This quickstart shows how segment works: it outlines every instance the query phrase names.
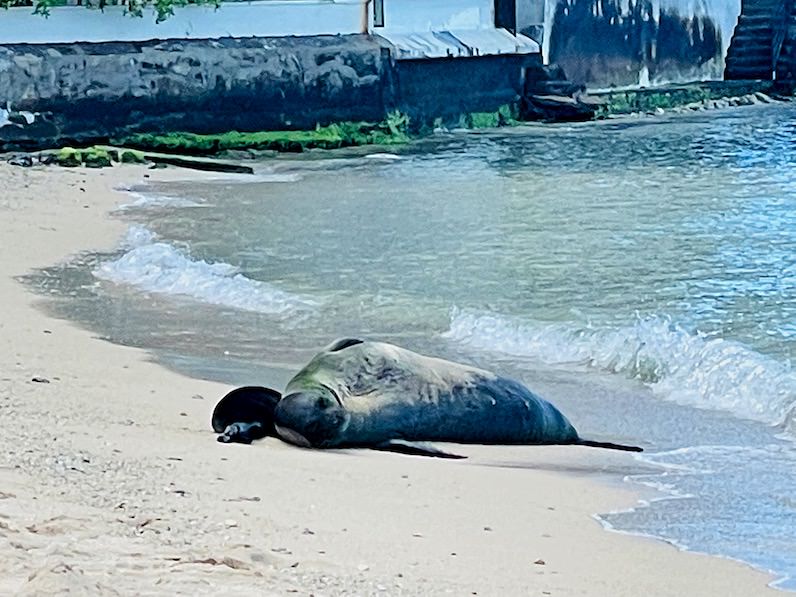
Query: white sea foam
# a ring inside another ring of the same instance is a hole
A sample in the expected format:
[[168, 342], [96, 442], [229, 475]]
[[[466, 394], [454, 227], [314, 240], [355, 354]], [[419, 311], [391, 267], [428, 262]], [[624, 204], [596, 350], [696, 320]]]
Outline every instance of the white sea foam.
[[[301, 173], [297, 172], [282, 172], [264, 171], [253, 174], [235, 173], [203, 173], [200, 179], [202, 183], [227, 184], [249, 184], [272, 183], [291, 183], [300, 181], [303, 177]], [[196, 182], [198, 178], [186, 176], [185, 178], [177, 177], [170, 179], [173, 182]]]
[[364, 156], [367, 159], [379, 160], [392, 161], [400, 160], [403, 158], [397, 154], [389, 153], [371, 153], [373, 154], [368, 154]]
[[144, 226], [138, 224], [134, 224], [129, 227], [122, 243], [123, 248], [133, 248], [143, 246], [155, 242], [155, 237], [154, 233]]
[[134, 200], [130, 203], [122, 204], [119, 209], [124, 210], [169, 207], [178, 208], [203, 206], [203, 204], [189, 198], [164, 195], [154, 194], [149, 194], [128, 190], [125, 192]]
[[796, 374], [789, 365], [755, 351], [739, 343], [689, 332], [664, 317], [640, 318], [629, 326], [616, 329], [603, 329], [562, 324], [549, 324], [520, 321], [494, 314], [477, 313], [453, 309], [450, 328], [444, 335], [448, 339], [470, 348], [537, 360], [547, 364], [585, 366], [622, 374], [645, 382], [658, 394], [673, 401], [698, 407], [729, 411], [739, 416], [772, 424], [793, 426], [792, 418], [796, 403]]
[[311, 310], [316, 305], [314, 301], [285, 292], [267, 283], [246, 277], [235, 266], [225, 263], [212, 263], [192, 258], [181, 250], [165, 242], [158, 242], [154, 234], [143, 226], [131, 226], [123, 245], [126, 251], [120, 258], [99, 265], [93, 272], [96, 277], [120, 284], [128, 284], [147, 291], [162, 294], [187, 296], [209, 304], [220, 305], [248, 311], [286, 316], [298, 312]]
[[237, 182], [273, 183], [287, 183], [298, 182], [303, 178], [301, 174], [297, 172], [284, 172], [280, 173], [274, 172], [272, 173], [257, 173], [253, 175], [249, 175], [249, 179], [241, 177], [234, 179]]

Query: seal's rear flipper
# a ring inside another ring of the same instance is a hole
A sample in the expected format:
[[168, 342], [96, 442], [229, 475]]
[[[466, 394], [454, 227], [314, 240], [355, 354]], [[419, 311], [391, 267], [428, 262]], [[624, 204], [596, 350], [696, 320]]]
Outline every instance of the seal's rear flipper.
[[236, 442], [249, 443], [253, 440], [268, 436], [275, 436], [274, 421], [274, 412], [277, 404], [281, 398], [281, 393], [268, 388], [253, 386], [247, 386], [233, 390], [224, 396], [216, 406], [212, 415], [211, 423], [214, 431], [221, 434], [218, 440], [224, 443]]
[[383, 451], [390, 451], [404, 454], [451, 459], [463, 459], [468, 457], [442, 451], [434, 446], [424, 442], [414, 442], [396, 439], [384, 442], [370, 447], [373, 449]]
[[236, 443], [249, 444], [254, 440], [263, 438], [266, 434], [263, 424], [256, 422], [254, 423], [235, 423], [231, 424], [217, 437], [217, 441], [223, 443]]
[[643, 448], [635, 446], [626, 445], [607, 442], [600, 442], [580, 439], [574, 444], [584, 446], [633, 452], [642, 452]]

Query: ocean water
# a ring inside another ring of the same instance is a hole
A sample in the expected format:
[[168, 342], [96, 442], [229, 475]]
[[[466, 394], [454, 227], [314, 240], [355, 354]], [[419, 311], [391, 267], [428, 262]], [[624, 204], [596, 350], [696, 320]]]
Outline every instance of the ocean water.
[[129, 233], [113, 254], [89, 254], [29, 276], [30, 285], [50, 297], [49, 307], [116, 342], [145, 347], [169, 365], [192, 374], [240, 385], [268, 381], [279, 386], [320, 347], [339, 335], [375, 338], [485, 367], [519, 378], [560, 406], [584, 436], [644, 445], [642, 459], [658, 473], [632, 476], [627, 481], [657, 488], [659, 497], [628, 512], [602, 513], [599, 518], [610, 528], [660, 537], [684, 548], [740, 559], [777, 574], [777, 587], [796, 590], [796, 372], [793, 368], [796, 340], [796, 107], [779, 105], [679, 117], [524, 127], [479, 133], [451, 133], [398, 149], [311, 153], [257, 162], [255, 177], [233, 176], [137, 186], [116, 216], [129, 223]]

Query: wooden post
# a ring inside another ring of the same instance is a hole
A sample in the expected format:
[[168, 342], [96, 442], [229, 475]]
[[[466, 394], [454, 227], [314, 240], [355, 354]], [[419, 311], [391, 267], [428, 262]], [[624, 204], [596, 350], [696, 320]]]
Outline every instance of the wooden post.
[[369, 34], [369, 8], [372, 0], [362, 0], [362, 5], [360, 25], [360, 33], [365, 34]]

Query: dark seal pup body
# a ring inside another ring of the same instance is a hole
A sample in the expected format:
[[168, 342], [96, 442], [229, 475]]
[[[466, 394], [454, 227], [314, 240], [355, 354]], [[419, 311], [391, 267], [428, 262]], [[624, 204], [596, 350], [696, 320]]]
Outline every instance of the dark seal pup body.
[[[221, 434], [219, 441], [250, 441], [271, 433], [295, 445], [317, 448], [371, 448], [437, 456], [452, 456], [420, 442], [429, 441], [481, 444], [574, 444], [637, 451], [641, 448], [583, 440], [569, 421], [559, 410], [518, 382], [481, 369], [426, 356], [386, 343], [347, 339], [335, 342], [313, 358], [288, 384], [284, 396], [273, 405], [275, 391], [252, 387], [236, 389], [219, 402], [213, 417], [213, 428]], [[267, 417], [272, 407], [273, 418]]]

